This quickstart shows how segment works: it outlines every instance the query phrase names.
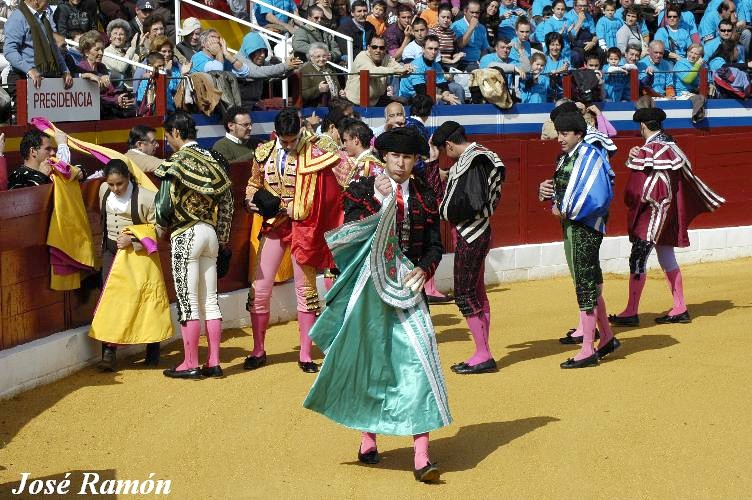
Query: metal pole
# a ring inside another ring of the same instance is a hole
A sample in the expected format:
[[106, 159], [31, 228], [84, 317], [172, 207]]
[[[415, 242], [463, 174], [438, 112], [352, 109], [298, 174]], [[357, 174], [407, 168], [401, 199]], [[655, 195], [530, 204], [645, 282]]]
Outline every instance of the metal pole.
[[347, 40], [347, 51], [348, 49], [347, 58], [347, 72], [350, 73], [352, 72], [353, 60], [353, 55], [354, 49], [352, 40]]
[[175, 32], [176, 36], [175, 45], [177, 45], [181, 40], [180, 29], [181, 31], [181, 17], [180, 4], [181, 0], [174, 0], [175, 9], [174, 13], [175, 21]]
[[[282, 81], [282, 96], [285, 106], [289, 106], [288, 95], [288, 79], [284, 78]], [[283, 45], [284, 55], [285, 60], [287, 59], [288, 49], [288, 38], [285, 34]]]

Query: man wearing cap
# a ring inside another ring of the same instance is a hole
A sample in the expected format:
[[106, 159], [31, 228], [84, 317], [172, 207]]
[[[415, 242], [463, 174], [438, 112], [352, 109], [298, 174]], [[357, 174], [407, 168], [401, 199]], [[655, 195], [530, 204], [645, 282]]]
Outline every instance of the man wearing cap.
[[[614, 351], [619, 345], [610, 328], [602, 291], [603, 280], [599, 260], [599, 249], [605, 230], [605, 225], [613, 193], [611, 171], [607, 155], [601, 150], [583, 140], [586, 133], [586, 124], [581, 112], [562, 112], [556, 116], [554, 122], [562, 152], [558, 157], [554, 177], [554, 188], [552, 214], [560, 219], [563, 231], [565, 255], [574, 282], [583, 334], [582, 348], [578, 354], [559, 365], [564, 369], [577, 368], [597, 365], [602, 357]], [[594, 345], [596, 322], [600, 330], [600, 341], [596, 351]]]
[[200, 38], [201, 26], [200, 21], [194, 17], [189, 17], [183, 21], [182, 27], [179, 31], [179, 34], [183, 39], [177, 44], [176, 49], [184, 56], [186, 60], [190, 60], [195, 53], [201, 50]]
[[274, 278], [287, 250], [291, 251], [296, 293], [300, 343], [299, 366], [304, 372], [315, 373], [318, 369], [311, 356], [311, 343], [308, 333], [321, 309], [316, 286], [316, 270], [334, 267], [324, 236], [324, 232], [339, 226], [342, 220], [341, 203], [341, 188], [331, 168], [340, 162], [338, 154], [322, 151], [310, 141], [303, 140], [298, 108], [289, 107], [281, 110], [275, 119], [276, 138], [258, 146], [255, 150], [246, 193], [246, 204], [250, 211], [261, 215], [264, 219], [254, 281], [249, 293], [248, 305], [253, 333], [254, 347], [250, 355], [245, 359], [244, 368], [248, 370], [256, 369], [266, 364], [265, 336], [270, 316], [270, 303]]
[[627, 307], [619, 314], [608, 317], [612, 324], [619, 326], [635, 326], [639, 324], [638, 307], [646, 279], [646, 261], [655, 246], [659, 263], [666, 276], [673, 299], [673, 306], [667, 314], [654, 320], [658, 323], [690, 323], [691, 317], [684, 301], [682, 275], [674, 253], [674, 247], [689, 247], [688, 226], [699, 213], [714, 211], [726, 201], [715, 193], [693, 174], [690, 162], [672, 138], [662, 130], [662, 123], [667, 117], [661, 108], [651, 107], [636, 110], [632, 119], [640, 124], [640, 131], [645, 143], [642, 147], [636, 146], [630, 150], [627, 165], [630, 172], [625, 194], [625, 203], [628, 209], [627, 224], [632, 248], [629, 261], [630, 267], [629, 294]]
[[[610, 158], [616, 153], [617, 147], [609, 137], [601, 132], [594, 126], [588, 124], [583, 141], [594, 146], [599, 149]], [[563, 102], [551, 111], [550, 116], [550, 121], [553, 128], [553, 123], [555, 119], [559, 114], [567, 112], [586, 114], [588, 109], [582, 104], [567, 100], [562, 100]], [[564, 337], [559, 338], [559, 342], [563, 344], [578, 344], [582, 343], [583, 336], [582, 323], [578, 320], [578, 326], [569, 330]], [[553, 179], [546, 179], [539, 186], [539, 199], [541, 202], [552, 199], [554, 194]], [[611, 170], [610, 175], [613, 181], [615, 174]], [[596, 337], [600, 334], [596, 328], [596, 330]]]
[[472, 374], [495, 371], [497, 366], [489, 346], [490, 322], [490, 307], [484, 283], [484, 264], [491, 242], [491, 230], [490, 219], [500, 199], [501, 187], [505, 177], [505, 166], [496, 154], [477, 143], [467, 141], [464, 127], [454, 121], [446, 121], [437, 129], [431, 139], [431, 144], [456, 162], [449, 169], [448, 181], [440, 208], [441, 217], [455, 226], [457, 237], [454, 264], [454, 287], [455, 301], [466, 320], [475, 344], [475, 353], [466, 361], [455, 364], [451, 368], [456, 374]]
[[414, 439], [414, 478], [423, 482], [437, 482], [441, 473], [428, 458], [428, 432], [451, 424], [445, 384], [439, 360], [434, 330], [421, 289], [426, 279], [433, 274], [442, 256], [437, 202], [430, 189], [419, 179], [410, 177], [419, 155], [429, 155], [427, 141], [414, 128], [401, 128], [385, 132], [377, 138], [376, 146], [385, 158], [385, 173], [377, 177], [364, 177], [349, 186], [344, 199], [345, 225], [326, 236], [340, 274], [327, 296], [327, 307], [312, 330], [312, 338], [326, 354], [322, 369], [304, 403], [305, 407], [322, 414], [340, 424], [362, 432], [358, 458], [361, 463], [375, 464], [380, 461], [375, 434], [412, 435]]

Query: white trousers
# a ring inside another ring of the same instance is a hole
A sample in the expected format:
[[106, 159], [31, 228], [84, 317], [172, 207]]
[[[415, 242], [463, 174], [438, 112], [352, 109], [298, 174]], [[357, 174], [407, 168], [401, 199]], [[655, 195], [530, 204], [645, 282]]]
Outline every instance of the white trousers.
[[206, 320], [221, 319], [221, 313], [218, 305], [217, 286], [217, 260], [219, 245], [215, 229], [210, 224], [199, 222], [187, 230], [171, 238], [172, 248], [172, 270], [178, 304], [178, 315], [181, 322], [201, 319], [202, 317]]

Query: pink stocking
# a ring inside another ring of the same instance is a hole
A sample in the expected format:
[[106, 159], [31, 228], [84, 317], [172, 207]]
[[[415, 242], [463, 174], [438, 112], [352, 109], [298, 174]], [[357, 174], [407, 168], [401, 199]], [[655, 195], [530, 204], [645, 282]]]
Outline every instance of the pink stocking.
[[200, 324], [199, 320], [191, 320], [184, 322], [184, 326], [181, 324], [181, 334], [184, 346], [184, 361], [175, 369], [180, 370], [185, 370], [199, 367], [198, 366], [198, 346], [200, 335]]
[[621, 317], [625, 317], [637, 315], [641, 296], [648, 276], [644, 273], [640, 274], [630, 274], [629, 283], [629, 292], [628, 303], [624, 311], [617, 316]]
[[672, 309], [668, 314], [673, 316], [685, 312], [687, 309], [684, 299], [683, 288], [683, 284], [681, 272], [679, 268], [665, 272], [666, 276], [673, 298], [674, 304]]
[[486, 315], [482, 312], [475, 316], [470, 316], [466, 318], [467, 322], [475, 343], [476, 350], [474, 354], [466, 363], [469, 365], [473, 366], [491, 359], [492, 357], [488, 343], [488, 331], [486, 328]]
[[597, 348], [601, 348], [613, 338], [613, 333], [609, 321], [605, 302], [602, 293], [598, 295], [597, 304], [595, 312], [597, 325], [600, 333], [600, 340]]
[[328, 292], [332, 287], [334, 283], [334, 279], [330, 277], [324, 277], [323, 281], [325, 290]]
[[415, 470], [419, 470], [426, 466], [430, 461], [428, 453], [429, 443], [429, 434], [427, 433], [414, 435], [414, 466]]
[[262, 356], [265, 352], [264, 343], [265, 339], [265, 335], [269, 321], [270, 316], [268, 312], [264, 313], [257, 313], [251, 312], [250, 314], [253, 334], [254, 346], [251, 356], [257, 357]]
[[222, 320], [219, 319], [206, 320], [206, 327], [208, 347], [208, 360], [206, 366], [213, 367], [220, 364], [220, 356], [219, 358], [221, 340], [222, 326]]
[[365, 432], [361, 432], [361, 438], [360, 453], [366, 454], [372, 451], [377, 450], [376, 438], [376, 434]]
[[583, 327], [583, 341], [581, 350], [574, 358], [575, 362], [588, 357], [594, 354], [594, 349], [593, 344], [595, 335], [596, 317], [595, 311], [586, 312], [585, 310], [580, 312], [581, 323]]
[[435, 288], [435, 282], [433, 276], [428, 280], [427, 280], [424, 286], [425, 293], [429, 296], [438, 297], [442, 298], [446, 296], [439, 291]]
[[304, 312], [298, 311], [299, 334], [300, 340], [300, 347], [299, 360], [302, 362], [311, 362], [312, 360], [311, 356], [312, 342], [308, 334], [316, 319], [316, 314], [313, 312]]

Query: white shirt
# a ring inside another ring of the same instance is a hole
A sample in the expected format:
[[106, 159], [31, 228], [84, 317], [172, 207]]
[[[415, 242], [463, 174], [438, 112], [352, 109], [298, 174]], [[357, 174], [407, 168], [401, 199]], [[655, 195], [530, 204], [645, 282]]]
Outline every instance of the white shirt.
[[242, 140], [231, 134], [232, 133], [227, 132], [225, 135], [225, 138], [237, 144], [242, 144]]
[[[423, 47], [417, 44], [417, 43], [414, 39], [406, 46], [403, 52], [402, 57], [402, 61], [411, 61], [423, 56]], [[440, 62], [441, 56], [440, 51], [438, 51], [435, 60]]]
[[106, 204], [109, 208], [115, 212], [129, 212], [130, 204], [133, 191], [133, 186], [132, 182], [128, 182], [128, 187], [124, 195], [118, 197], [113, 191], [107, 198]]

